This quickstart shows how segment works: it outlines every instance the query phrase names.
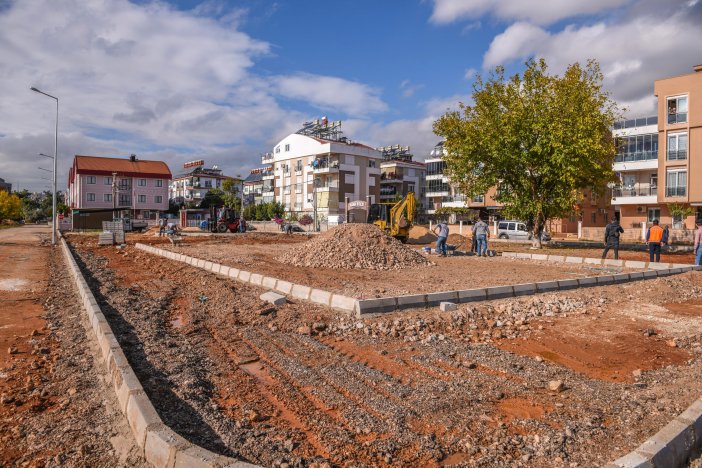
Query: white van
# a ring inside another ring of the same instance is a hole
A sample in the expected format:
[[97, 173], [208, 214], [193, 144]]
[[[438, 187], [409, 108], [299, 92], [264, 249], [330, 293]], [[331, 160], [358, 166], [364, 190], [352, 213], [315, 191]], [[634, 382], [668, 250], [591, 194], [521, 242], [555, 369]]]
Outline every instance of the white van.
[[501, 239], [529, 240], [531, 236], [527, 229], [526, 223], [514, 220], [506, 220], [498, 222], [498, 238]]

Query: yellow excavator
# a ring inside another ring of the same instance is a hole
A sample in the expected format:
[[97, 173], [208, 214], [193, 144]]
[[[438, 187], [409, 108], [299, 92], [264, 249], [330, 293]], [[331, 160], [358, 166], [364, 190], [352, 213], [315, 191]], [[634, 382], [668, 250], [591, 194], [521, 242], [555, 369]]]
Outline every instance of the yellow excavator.
[[371, 204], [368, 213], [368, 223], [378, 226], [382, 231], [391, 236], [396, 238], [402, 242], [406, 242], [409, 236], [415, 214], [416, 204], [415, 196], [413, 192], [409, 192], [406, 197], [398, 202]]

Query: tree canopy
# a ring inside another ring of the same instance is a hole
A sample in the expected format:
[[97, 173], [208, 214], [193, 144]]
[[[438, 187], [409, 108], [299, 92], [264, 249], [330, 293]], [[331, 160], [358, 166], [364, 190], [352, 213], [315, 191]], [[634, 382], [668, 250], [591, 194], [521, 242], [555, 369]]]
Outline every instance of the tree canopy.
[[16, 220], [20, 219], [22, 212], [22, 204], [20, 198], [15, 194], [11, 194], [0, 189], [0, 221], [7, 220]]
[[473, 86], [473, 105], [460, 104], [459, 111], [448, 111], [433, 124], [435, 133], [444, 138], [445, 160], [449, 177], [466, 195], [474, 196], [485, 194], [490, 187], [497, 186], [496, 200], [504, 205], [503, 212], [507, 216], [523, 220], [533, 226], [535, 245], [540, 246], [540, 235], [547, 219], [568, 216], [575, 208], [580, 190], [591, 187], [600, 194], [607, 182], [615, 180], [612, 165], [615, 154], [615, 146], [611, 131], [614, 121], [622, 116], [616, 104], [602, 88], [603, 75], [597, 62], [589, 60], [584, 67], [577, 63], [569, 66], [562, 76], [548, 74], [546, 61], [528, 60], [524, 74], [505, 79], [504, 67], [497, 67], [485, 81], [478, 75]]

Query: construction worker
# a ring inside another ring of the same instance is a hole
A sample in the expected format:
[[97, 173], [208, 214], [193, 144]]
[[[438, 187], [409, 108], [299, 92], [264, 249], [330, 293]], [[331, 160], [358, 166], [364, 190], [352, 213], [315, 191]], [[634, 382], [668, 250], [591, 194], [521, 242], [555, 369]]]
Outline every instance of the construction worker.
[[696, 230], [694, 234], [694, 243], [695, 265], [702, 265], [702, 220], [698, 220], [700, 221], [696, 221]]
[[438, 255], [445, 257], [447, 256], [447, 252], [446, 241], [449, 235], [449, 226], [445, 223], [439, 223], [434, 227], [433, 231], [435, 234], [438, 229], [438, 237], [436, 243], [436, 251]]
[[614, 251], [614, 259], [617, 260], [618, 258], [619, 243], [620, 235], [624, 232], [623, 228], [619, 225], [619, 221], [615, 216], [615, 219], [609, 223], [606, 227], [604, 235], [604, 244], [605, 248], [602, 255], [602, 259], [606, 258], [608, 252], [611, 247]]
[[478, 218], [476, 223], [473, 225], [472, 230], [473, 237], [476, 239], [477, 256], [487, 257], [487, 240], [489, 236], [489, 228], [487, 224], [483, 220]]
[[[646, 237], [646, 241], [648, 245], [649, 249], [649, 262], [660, 262], [660, 256], [664, 231], [659, 225], [658, 219], [653, 219], [653, 225], [647, 230]], [[653, 259], [655, 254], [655, 260]]]
[[167, 222], [166, 218], [159, 218], [159, 223], [158, 221], [159, 227], [159, 231], [158, 236], [161, 237], [165, 234], [165, 230]]

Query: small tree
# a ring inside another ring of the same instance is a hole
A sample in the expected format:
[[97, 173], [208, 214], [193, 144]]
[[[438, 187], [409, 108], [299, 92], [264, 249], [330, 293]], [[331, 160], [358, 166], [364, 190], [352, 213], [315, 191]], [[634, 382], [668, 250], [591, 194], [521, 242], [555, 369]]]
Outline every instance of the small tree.
[[220, 207], [225, 204], [223, 197], [224, 193], [222, 190], [214, 188], [208, 191], [203, 199], [198, 206], [201, 208]]
[[691, 206], [678, 203], [672, 203], [667, 205], [668, 210], [670, 213], [672, 218], [675, 219], [676, 217], [681, 219], [683, 224], [683, 228], [686, 228], [685, 222], [686, 218], [694, 214], [694, 210]]
[[19, 197], [15, 194], [11, 194], [5, 191], [0, 191], [0, 222], [6, 220], [19, 220], [22, 215], [22, 203]]
[[541, 234], [547, 219], [567, 216], [576, 205], [579, 191], [589, 187], [599, 188], [615, 179], [612, 169], [615, 147], [610, 128], [621, 114], [616, 105], [602, 89], [603, 76], [596, 61], [589, 61], [584, 68], [578, 62], [568, 67], [562, 76], [548, 75], [545, 60], [528, 61], [523, 75], [505, 79], [503, 67], [498, 67], [486, 82], [480, 76], [475, 80], [472, 105], [460, 104], [460, 111], [448, 112], [434, 123], [434, 132], [445, 139], [446, 161], [449, 178], [467, 195], [473, 196], [486, 193], [490, 187], [498, 186], [495, 199], [503, 204], [505, 215], [526, 221], [533, 229], [534, 248], [541, 248]]
[[241, 181], [237, 179], [227, 179], [223, 181], [221, 186], [222, 190], [222, 198], [226, 206], [233, 209], [238, 212], [241, 206]]
[[298, 221], [298, 223], [303, 226], [307, 226], [313, 223], [313, 218], [308, 214], [304, 214]]

